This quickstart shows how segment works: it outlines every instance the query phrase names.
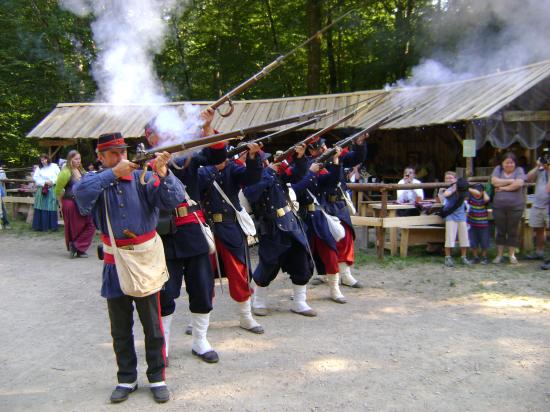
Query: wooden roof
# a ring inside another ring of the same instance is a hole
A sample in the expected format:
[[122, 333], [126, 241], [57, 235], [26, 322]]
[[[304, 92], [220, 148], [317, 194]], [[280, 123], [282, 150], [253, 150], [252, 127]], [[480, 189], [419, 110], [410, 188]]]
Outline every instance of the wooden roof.
[[[213, 126], [219, 130], [228, 131], [263, 123], [302, 112], [306, 112], [321, 108], [329, 110], [346, 107], [340, 114], [347, 113], [355, 108], [356, 104], [368, 100], [368, 107], [339, 128], [360, 128], [370, 124], [396, 108], [406, 109], [414, 107], [414, 111], [399, 119], [384, 126], [383, 129], [399, 129], [476, 120], [489, 117], [542, 81], [550, 75], [550, 59], [539, 63], [472, 79], [439, 85], [335, 94], [259, 100], [242, 100], [234, 102], [235, 112], [227, 118], [216, 116]], [[158, 112], [161, 105], [155, 106], [131, 105], [117, 106], [99, 103], [60, 103], [32, 130], [28, 133], [27, 137], [43, 139], [55, 139], [96, 138], [104, 132], [121, 131], [125, 137], [139, 137], [143, 135], [144, 125]], [[165, 104], [177, 108], [178, 112], [183, 113], [183, 105], [190, 104], [205, 106], [210, 102], [197, 101], [193, 102], [177, 102]], [[309, 127], [313, 129], [320, 129], [335, 120], [329, 117]]]

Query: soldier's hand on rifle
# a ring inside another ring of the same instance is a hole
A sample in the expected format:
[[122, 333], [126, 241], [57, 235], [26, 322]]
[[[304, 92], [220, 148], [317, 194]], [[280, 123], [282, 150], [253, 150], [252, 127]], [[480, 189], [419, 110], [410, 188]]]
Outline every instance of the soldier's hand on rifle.
[[334, 148], [335, 152], [333, 158], [333, 163], [336, 165], [340, 164], [339, 163], [339, 157], [342, 151], [342, 148], [338, 146], [335, 146]]
[[306, 148], [306, 145], [304, 144], [300, 144], [296, 146], [295, 147], [294, 151], [295, 149], [296, 156], [297, 158], [301, 158], [304, 156]]
[[138, 165], [126, 159], [121, 159], [119, 163], [111, 169], [116, 177], [119, 178], [123, 176], [127, 176], [131, 174], [134, 170], [138, 168]]
[[318, 173], [320, 170], [322, 166], [322, 164], [320, 163], [312, 163], [310, 166], [309, 171], [311, 171], [313, 173]]
[[203, 121], [203, 127], [202, 125], [203, 133], [205, 136], [209, 136], [215, 133], [214, 129], [210, 126], [214, 118], [215, 112], [213, 109], [206, 109], [200, 113], [201, 120]]
[[250, 159], [254, 159], [255, 157], [257, 152], [259, 152], [261, 148], [259, 144], [255, 143], [249, 143], [248, 145], [247, 143], [248, 149], [248, 156]]
[[359, 145], [363, 144], [366, 139], [368, 139], [369, 135], [370, 134], [367, 133], [363, 134], [356, 139], [355, 144]]
[[160, 153], [155, 153], [156, 159], [155, 157], [154, 169], [159, 177], [161, 177], [161, 178], [166, 176], [168, 172], [167, 164], [171, 158], [171, 154], [165, 151]]

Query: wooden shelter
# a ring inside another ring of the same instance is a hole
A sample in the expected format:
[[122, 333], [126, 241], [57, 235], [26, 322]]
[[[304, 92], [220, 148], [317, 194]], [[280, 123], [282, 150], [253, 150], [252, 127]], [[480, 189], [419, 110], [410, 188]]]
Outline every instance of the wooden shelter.
[[[423, 155], [427, 158], [446, 154], [457, 159], [462, 157], [461, 148], [463, 139], [475, 139], [477, 151], [487, 144], [500, 148], [505, 148], [516, 142], [521, 144], [524, 148], [534, 150], [547, 140], [550, 121], [550, 60], [534, 64], [477, 78], [431, 86], [399, 88], [336, 94], [270, 99], [234, 101], [235, 112], [229, 117], [216, 116], [214, 127], [219, 130], [228, 131], [263, 123], [294, 114], [324, 108], [331, 110], [345, 107], [341, 114], [350, 112], [362, 102], [368, 103], [368, 108], [334, 130], [336, 134], [345, 134], [373, 123], [392, 110], [414, 108], [415, 110], [393, 122], [384, 125], [375, 137], [380, 140], [377, 144], [394, 157], [395, 163], [402, 163], [407, 151], [419, 150], [418, 143], [424, 141], [426, 150]], [[168, 103], [164, 105], [127, 105], [117, 106], [100, 103], [59, 103], [26, 137], [39, 139], [39, 144], [48, 147], [74, 145], [77, 139], [95, 139], [102, 133], [120, 130], [126, 138], [142, 138], [144, 125], [165, 106], [173, 106], [182, 114], [186, 104], [206, 106], [208, 101]], [[310, 130], [318, 130], [332, 122], [332, 117], [318, 122]], [[296, 140], [295, 134], [282, 141], [283, 145]], [[471, 172], [474, 164], [472, 160], [465, 163]], [[443, 144], [442, 136], [448, 136]], [[455, 143], [449, 143], [449, 137]]]

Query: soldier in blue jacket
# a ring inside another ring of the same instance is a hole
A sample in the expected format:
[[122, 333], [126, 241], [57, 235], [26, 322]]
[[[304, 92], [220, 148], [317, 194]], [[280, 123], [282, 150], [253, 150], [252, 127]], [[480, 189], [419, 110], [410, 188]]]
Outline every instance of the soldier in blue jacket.
[[[251, 291], [249, 284], [249, 264], [247, 239], [237, 221], [235, 209], [242, 210], [238, 197], [239, 190], [243, 187], [257, 183], [261, 177], [262, 169], [259, 157], [255, 154], [260, 150], [259, 144], [253, 143], [249, 144], [246, 166], [242, 166], [228, 160], [226, 147], [223, 142], [206, 148], [205, 153], [209, 158], [209, 163], [216, 165], [199, 168], [199, 187], [201, 202], [208, 219], [213, 226], [217, 251], [222, 269], [228, 279], [230, 295], [238, 304], [240, 321], [240, 327], [254, 333], [264, 333], [263, 327], [252, 318], [250, 301]], [[215, 187], [214, 182], [218, 184], [230, 201], [231, 206]]]
[[[322, 203], [324, 210], [330, 215], [338, 217], [345, 230], [345, 238], [336, 243], [336, 250], [332, 246], [332, 242], [316, 242], [317, 246], [315, 255], [317, 271], [321, 282], [327, 282], [326, 273], [330, 273], [338, 267], [341, 283], [352, 288], [363, 288], [362, 284], [352, 276], [351, 270], [354, 260], [354, 246], [355, 232], [352, 225], [350, 213], [346, 203], [347, 189], [344, 168], [351, 168], [362, 163], [366, 160], [367, 152], [366, 140], [369, 134], [365, 134], [356, 140], [351, 151], [344, 149], [339, 156], [338, 164], [334, 165], [330, 169], [336, 179], [327, 179], [322, 187], [323, 194]], [[317, 153], [313, 147], [310, 151], [313, 159], [321, 153], [323, 148]], [[324, 247], [330, 245], [330, 250]], [[337, 266], [333, 263], [337, 262]]]
[[[306, 302], [306, 286], [313, 273], [313, 263], [304, 224], [294, 209], [286, 182], [288, 178], [286, 173], [282, 171], [279, 164], [270, 164], [266, 159], [266, 165], [260, 182], [244, 189], [243, 192], [250, 203], [259, 227], [259, 262], [253, 274], [255, 284], [252, 307], [255, 315], [262, 316], [267, 315], [267, 293], [269, 284], [274, 280], [280, 269], [289, 273], [293, 286], [293, 299], [291, 311], [306, 316], [317, 316], [316, 312]], [[291, 185], [293, 191], [300, 194], [313, 185], [316, 181], [320, 165], [314, 163], [309, 167], [309, 172], [301, 181]], [[304, 156], [305, 146], [296, 149], [297, 163], [307, 163]]]
[[125, 295], [121, 290], [113, 255], [109, 253], [110, 243], [106, 219], [105, 198], [108, 204], [109, 216], [116, 243], [120, 247], [130, 247], [147, 241], [155, 237], [159, 209], [172, 209], [185, 198], [183, 184], [165, 167], [171, 155], [166, 152], [157, 155], [155, 162], [156, 175], [145, 185], [141, 185], [139, 181], [140, 172], [135, 169], [139, 166], [127, 160], [126, 144], [120, 132], [100, 135], [97, 148], [98, 158], [102, 163], [105, 170], [99, 173], [90, 173], [84, 176], [74, 190], [75, 195], [81, 214], [86, 215], [93, 214], [95, 226], [101, 230], [105, 251], [101, 294], [107, 301], [114, 350], [118, 367], [118, 383], [110, 398], [113, 403], [125, 401], [131, 392], [137, 390], [137, 359], [134, 346], [133, 325], [133, 312], [135, 304], [144, 331], [146, 357], [148, 366], [147, 375], [155, 402], [165, 402], [169, 400], [169, 393], [165, 383], [165, 367], [164, 338], [160, 313], [159, 292], [140, 298]]
[[[310, 229], [310, 243], [312, 247], [318, 275], [326, 275], [325, 279], [329, 286], [332, 300], [338, 303], [347, 303], [339, 287], [340, 279], [347, 286], [359, 285], [352, 275], [349, 266], [353, 264], [354, 254], [354, 232], [351, 223], [351, 219], [344, 200], [342, 200], [345, 182], [343, 172], [343, 166], [350, 167], [362, 162], [366, 156], [366, 145], [364, 141], [365, 137], [360, 137], [355, 143], [351, 152], [347, 151], [343, 152], [337, 146], [335, 155], [330, 163], [320, 173], [317, 185], [298, 198], [300, 203], [300, 212]], [[330, 230], [327, 217], [324, 213], [337, 217], [344, 229], [344, 237], [337, 241]], [[326, 147], [324, 139], [320, 139], [308, 147], [311, 156], [309, 162], [315, 162], [315, 158], [325, 151]]]
[[[177, 178], [185, 185], [186, 197], [175, 209], [161, 216], [162, 224], [158, 228], [164, 247], [167, 265], [170, 276], [160, 294], [162, 320], [165, 337], [166, 356], [168, 361], [171, 324], [176, 306], [175, 300], [180, 296], [183, 278], [185, 281], [185, 286], [189, 299], [189, 309], [191, 313], [191, 329], [193, 337], [192, 353], [208, 363], [216, 363], [220, 358], [207, 339], [207, 334], [214, 291], [214, 275], [209, 253], [209, 247], [200, 226], [205, 223], [205, 216], [199, 203], [198, 172], [200, 166], [208, 164], [208, 159], [201, 151], [191, 155], [177, 157], [172, 160], [170, 169]], [[154, 119], [145, 126], [145, 135], [148, 142], [153, 147], [158, 144], [159, 132]], [[202, 112], [203, 127], [202, 132], [204, 136], [215, 134], [211, 126], [214, 114], [212, 110]]]

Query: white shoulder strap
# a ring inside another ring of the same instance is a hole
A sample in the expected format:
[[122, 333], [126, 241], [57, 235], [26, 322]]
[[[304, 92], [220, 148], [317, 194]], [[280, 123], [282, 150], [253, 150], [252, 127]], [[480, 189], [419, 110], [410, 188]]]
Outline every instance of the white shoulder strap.
[[238, 212], [237, 210], [231, 201], [227, 196], [223, 190], [219, 185], [215, 179], [213, 182], [213, 186], [217, 189], [220, 194], [229, 205], [237, 212]]
[[319, 203], [317, 199], [309, 189], [306, 189], [309, 195], [313, 198], [314, 204], [319, 205]]
[[198, 204], [188, 195], [186, 191], [185, 186], [184, 186], [183, 190], [185, 199], [187, 200], [187, 204], [190, 206], [194, 206]]
[[117, 249], [116, 243], [112, 229], [109, 216], [106, 193], [104, 192], [105, 213], [106, 217], [108, 230], [111, 243], [111, 247], [113, 251]]

